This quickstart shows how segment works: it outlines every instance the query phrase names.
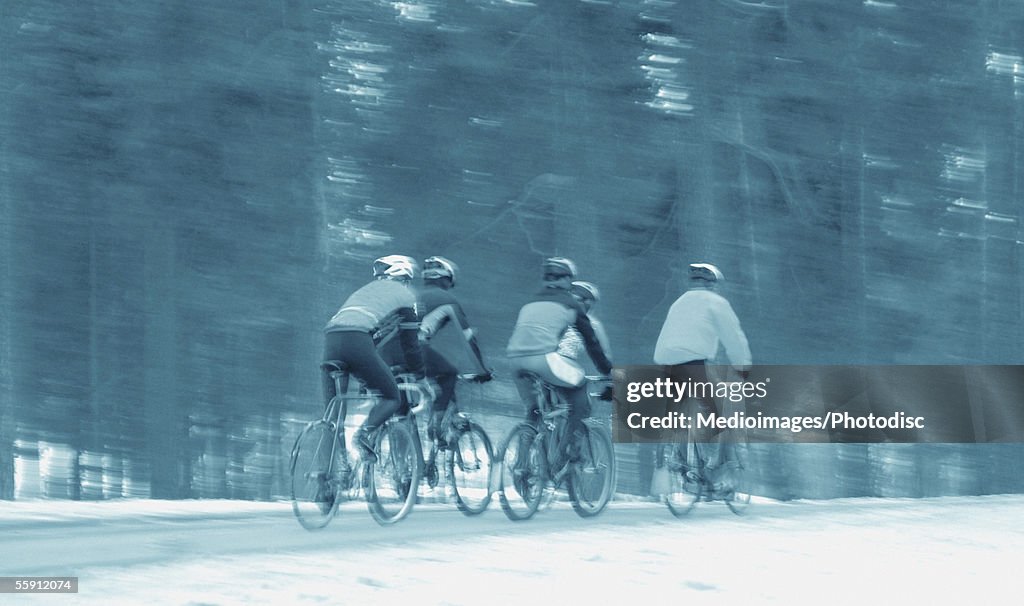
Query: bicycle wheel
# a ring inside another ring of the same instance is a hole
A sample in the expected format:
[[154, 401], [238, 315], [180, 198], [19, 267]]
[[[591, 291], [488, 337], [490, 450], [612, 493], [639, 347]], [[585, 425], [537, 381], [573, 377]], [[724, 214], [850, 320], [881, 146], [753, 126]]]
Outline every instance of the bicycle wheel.
[[459, 510], [467, 516], [478, 515], [486, 509], [491, 499], [490, 488], [490, 481], [492, 465], [492, 450], [490, 440], [483, 428], [471, 421], [466, 428], [458, 432], [456, 439], [450, 443], [446, 456], [446, 471]]
[[528, 519], [534, 515], [540, 503], [547, 477], [546, 469], [545, 448], [535, 428], [526, 423], [520, 423], [513, 428], [500, 448], [501, 456], [501, 470], [499, 492], [499, 498], [503, 511], [510, 520], [519, 521]]
[[292, 509], [300, 524], [308, 530], [315, 530], [325, 527], [335, 514], [339, 501], [344, 498], [340, 493], [347, 467], [340, 463], [344, 446], [331, 425], [321, 420], [310, 423], [297, 438], [292, 451], [290, 464]]
[[601, 513], [610, 500], [614, 492], [616, 479], [616, 469], [613, 445], [610, 436], [603, 428], [588, 425], [586, 434], [580, 447], [581, 461], [575, 464], [569, 475], [568, 491], [573, 508], [580, 517], [591, 517]]
[[375, 442], [376, 462], [367, 462], [367, 476], [366, 497], [370, 513], [379, 524], [386, 525], [396, 523], [409, 514], [415, 502], [421, 477], [421, 456], [408, 424], [405, 420], [392, 420], [385, 424], [378, 433]]
[[726, 504], [735, 515], [743, 515], [751, 501], [751, 482], [747, 471], [748, 469], [749, 444], [745, 430], [738, 430], [737, 441], [733, 444], [736, 467], [732, 472], [732, 479], [735, 490], [731, 496], [725, 499]]
[[688, 472], [696, 471], [695, 467], [687, 464], [687, 450], [693, 450], [693, 445], [685, 442], [664, 448], [665, 457], [662, 463], [667, 466], [669, 483], [668, 490], [664, 497], [665, 503], [672, 514], [677, 517], [682, 517], [690, 513], [704, 495], [704, 483], [687, 478]]

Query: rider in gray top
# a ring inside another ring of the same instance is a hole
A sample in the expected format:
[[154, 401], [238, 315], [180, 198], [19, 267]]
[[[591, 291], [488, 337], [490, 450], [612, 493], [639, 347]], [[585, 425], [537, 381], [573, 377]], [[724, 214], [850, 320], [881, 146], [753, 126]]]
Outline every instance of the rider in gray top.
[[[751, 364], [751, 355], [746, 337], [729, 302], [715, 290], [724, 278], [721, 271], [712, 264], [696, 263], [689, 266], [690, 289], [675, 301], [669, 311], [656, 344], [654, 360], [657, 364], [665, 366], [668, 376], [677, 382], [708, 382], [707, 363], [716, 357], [720, 346], [724, 350], [732, 369], [745, 381]], [[712, 430], [700, 430], [696, 436], [705, 464], [706, 476], [713, 481], [715, 492], [727, 493], [733, 489], [731, 471], [735, 463], [730, 440], [724, 440]], [[704, 415], [719, 413], [713, 395], [703, 389], [699, 403]]]
[[554, 256], [544, 262], [544, 288], [528, 303], [522, 307], [506, 350], [515, 375], [516, 385], [527, 408], [527, 421], [536, 424], [538, 412], [530, 375], [535, 375], [556, 388], [570, 406], [569, 430], [582, 435], [585, 431], [582, 420], [590, 415], [590, 405], [585, 382], [585, 372], [577, 361], [558, 353], [559, 344], [568, 329], [575, 329], [582, 337], [586, 350], [600, 372], [607, 375], [611, 372], [612, 364], [597, 337], [583, 304], [571, 294], [570, 289], [576, 274], [575, 264], [569, 259]]

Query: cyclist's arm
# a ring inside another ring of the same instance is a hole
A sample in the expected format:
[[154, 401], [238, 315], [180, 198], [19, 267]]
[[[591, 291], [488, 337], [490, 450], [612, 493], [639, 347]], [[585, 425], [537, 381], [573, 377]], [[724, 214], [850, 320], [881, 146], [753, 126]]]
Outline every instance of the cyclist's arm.
[[452, 314], [462, 333], [468, 347], [472, 353], [481, 374], [486, 374], [490, 371], [484, 361], [483, 356], [476, 339], [476, 335], [474, 330], [471, 326], [463, 309], [459, 303], [455, 302], [452, 306]]
[[581, 306], [576, 309], [576, 320], [575, 324], [577, 329], [583, 338], [588, 354], [595, 365], [600, 372], [607, 375], [611, 372], [612, 364], [604, 351], [591, 323], [589, 318]]
[[723, 300], [723, 304], [719, 307], [714, 315], [720, 337], [719, 337], [730, 363], [739, 371], [745, 371], [749, 369], [752, 363], [752, 358], [747, 339], [740, 325], [739, 320], [731, 306], [727, 301]]
[[610, 342], [605, 331], [602, 323], [596, 318], [590, 317], [591, 324], [597, 338], [604, 352], [609, 359], [612, 357], [612, 352], [610, 346]]
[[426, 316], [422, 324], [421, 333], [427, 339], [431, 338], [444, 326], [450, 321], [454, 322], [461, 332], [466, 343], [478, 365], [481, 374], [489, 372], [475, 338], [475, 334], [461, 305], [453, 297], [451, 301], [437, 307]]

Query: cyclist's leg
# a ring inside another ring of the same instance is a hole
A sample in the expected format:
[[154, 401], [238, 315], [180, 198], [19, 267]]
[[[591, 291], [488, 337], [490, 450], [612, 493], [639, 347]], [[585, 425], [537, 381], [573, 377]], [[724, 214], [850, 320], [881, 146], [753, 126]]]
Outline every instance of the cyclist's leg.
[[367, 431], [371, 433], [378, 428], [391, 417], [399, 412], [402, 404], [400, 394], [395, 379], [386, 363], [379, 356], [367, 361], [365, 366], [360, 370], [358, 375], [369, 388], [378, 391], [381, 395], [381, 399], [370, 411], [364, 424]]
[[526, 372], [543, 378], [549, 371], [543, 355], [532, 355], [530, 356], [519, 356], [510, 358], [510, 362], [516, 387], [521, 399], [525, 406], [525, 421], [536, 428], [539, 424], [540, 416], [538, 407], [536, 387], [532, 378]]
[[440, 422], [444, 415], [454, 394], [458, 371], [456, 367], [438, 352], [428, 346], [424, 346], [422, 350], [424, 355], [425, 369], [426, 374], [437, 382], [439, 388], [439, 392], [432, 406], [433, 412], [428, 429], [428, 436], [432, 438], [440, 427]]
[[429, 346], [424, 346], [422, 350], [424, 355], [425, 369], [426, 373], [438, 383], [440, 390], [434, 403], [435, 408], [444, 410], [452, 398], [457, 380], [458, 370], [451, 362], [438, 352]]
[[344, 339], [339, 358], [348, 363], [352, 374], [364, 382], [367, 387], [380, 393], [381, 398], [370, 411], [366, 420], [353, 437], [355, 445], [366, 455], [372, 454], [372, 434], [389, 418], [400, 409], [400, 394], [390, 368], [377, 352], [372, 339], [366, 332], [343, 332]]
[[[330, 332], [325, 334], [324, 344], [323, 361], [340, 360], [344, 353], [344, 345], [345, 335], [350, 333], [336, 332]], [[336, 386], [334, 380], [331, 378], [329, 370], [321, 368], [322, 387], [322, 391], [324, 398], [324, 404], [325, 408], [329, 405], [331, 400], [336, 396]]]
[[[706, 469], [716, 469], [720, 463], [720, 454], [718, 444], [718, 430], [711, 426], [699, 427], [695, 426], [691, 431], [694, 442], [703, 463]], [[705, 384], [709, 382], [704, 360], [697, 360], [692, 362], [674, 365], [669, 368], [670, 377], [674, 382], [681, 383], [689, 381], [691, 385], [700, 384]], [[718, 410], [710, 389], [700, 389], [695, 413], [706, 417], [710, 416], [717, 417]]]
[[586, 389], [585, 373], [582, 367], [575, 361], [555, 353], [550, 353], [545, 358], [549, 370], [544, 376], [546, 380], [556, 387], [562, 397], [569, 406], [569, 413], [567, 421], [567, 430], [571, 439], [566, 442], [567, 454], [572, 458], [577, 458], [579, 453], [576, 447], [585, 435], [586, 431], [583, 420], [590, 416], [591, 408]]
[[586, 453], [580, 452], [586, 436], [586, 428], [583, 421], [591, 415], [591, 406], [585, 384], [578, 387], [570, 388], [558, 388], [563, 397], [569, 405], [569, 413], [567, 421], [567, 430], [571, 437], [566, 446], [568, 457], [573, 460], [580, 460]]

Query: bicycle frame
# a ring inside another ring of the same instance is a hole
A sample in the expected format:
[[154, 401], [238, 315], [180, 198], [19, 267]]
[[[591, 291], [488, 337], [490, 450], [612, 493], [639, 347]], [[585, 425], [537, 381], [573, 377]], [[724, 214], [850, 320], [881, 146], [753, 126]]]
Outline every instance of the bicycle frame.
[[[441, 445], [445, 440], [447, 431], [451, 426], [456, 415], [460, 412], [456, 399], [453, 397], [435, 431], [435, 435], [429, 439], [429, 452], [424, 456], [424, 448], [419, 432], [419, 427], [417, 419], [418, 413], [423, 413], [428, 417], [428, 426], [430, 422], [429, 418], [435, 398], [420, 387], [411, 375], [403, 373], [397, 376], [399, 389], [407, 394], [415, 394], [415, 406], [410, 400], [408, 414], [404, 416], [410, 423], [414, 436], [421, 465], [425, 470], [436, 469], [438, 453], [441, 449]], [[460, 381], [468, 380], [476, 375], [457, 375]]]
[[[556, 490], [564, 484], [573, 507], [577, 514], [585, 518], [600, 514], [614, 494], [615, 476], [614, 450], [609, 433], [593, 420], [584, 418], [586, 434], [577, 441], [575, 432], [569, 432], [570, 404], [558, 393], [558, 388], [547, 384], [535, 375], [529, 375], [536, 387], [535, 398], [539, 418], [538, 422], [524, 421], [517, 424], [508, 435], [500, 448], [502, 464], [499, 491], [502, 509], [511, 520], [520, 521], [531, 518], [544, 501], [551, 505]], [[570, 453], [566, 447], [576, 441], [583, 452]], [[604, 377], [586, 377], [593, 382]]]
[[[538, 427], [538, 439], [542, 440], [547, 464], [545, 468], [549, 479], [558, 485], [572, 467], [569, 460], [561, 460], [573, 436], [568, 430], [569, 404], [558, 394], [557, 389], [539, 377], [534, 376], [535, 385], [538, 390], [537, 402], [541, 417]], [[585, 440], [586, 446], [591, 449], [588, 456], [593, 457], [592, 445], [589, 440]], [[603, 378], [587, 376], [587, 381], [593, 381]], [[552, 474], [554, 467], [560, 468]]]

